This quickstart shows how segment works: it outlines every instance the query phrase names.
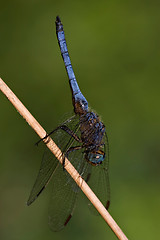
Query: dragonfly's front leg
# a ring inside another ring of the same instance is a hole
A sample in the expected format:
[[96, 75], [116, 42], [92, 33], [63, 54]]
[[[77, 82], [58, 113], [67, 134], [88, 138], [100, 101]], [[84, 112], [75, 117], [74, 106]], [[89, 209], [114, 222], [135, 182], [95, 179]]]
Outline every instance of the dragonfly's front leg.
[[[77, 142], [82, 143], [82, 140], [69, 128], [65, 125], [60, 125], [62, 126], [59, 126], [48, 134], [46, 134], [46, 136], [38, 141], [36, 144], [37, 145], [42, 141], [55, 132], [60, 129], [64, 131], [70, 135], [72, 139], [73, 137]], [[63, 161], [62, 163], [64, 169], [65, 166], [65, 157], [68, 157], [68, 154], [73, 151], [76, 150], [78, 150], [82, 148], [82, 146], [78, 146], [76, 147], [72, 147], [68, 148], [68, 149], [63, 155]]]
[[55, 132], [60, 129], [66, 132], [77, 141], [81, 143], [82, 143], [82, 140], [69, 128], [65, 125], [60, 125], [62, 126], [59, 126], [48, 134], [46, 134], [46, 136], [38, 141], [36, 144], [37, 145], [42, 141]]

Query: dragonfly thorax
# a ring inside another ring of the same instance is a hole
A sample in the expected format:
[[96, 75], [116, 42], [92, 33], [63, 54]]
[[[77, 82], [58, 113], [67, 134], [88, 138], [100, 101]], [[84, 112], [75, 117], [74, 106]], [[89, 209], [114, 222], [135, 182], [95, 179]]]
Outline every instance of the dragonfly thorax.
[[99, 117], [93, 112], [89, 112], [85, 114], [80, 116], [80, 127], [81, 137], [83, 144], [83, 145], [86, 149], [90, 149], [91, 152], [95, 152], [98, 151], [101, 146], [103, 146], [104, 143], [103, 142], [105, 132], [105, 128], [104, 124], [100, 121]]

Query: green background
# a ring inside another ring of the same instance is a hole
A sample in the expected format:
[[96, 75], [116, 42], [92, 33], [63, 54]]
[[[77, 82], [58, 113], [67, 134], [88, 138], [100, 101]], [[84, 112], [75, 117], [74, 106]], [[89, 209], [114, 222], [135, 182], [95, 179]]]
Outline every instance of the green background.
[[[55, 21], [56, 15], [60, 16], [64, 25], [69, 50], [74, 69], [80, 88], [92, 107], [101, 115], [107, 129], [110, 145], [110, 166], [111, 200], [110, 213], [130, 239], [158, 239], [160, 232], [160, 146], [160, 86], [159, 82], [160, 72], [159, 62], [160, 56], [159, 46], [160, 42], [160, 1], [153, 1], [78, 1], [30, 0], [26, 1], [14, 0], [0, 0], [0, 76], [4, 80], [47, 131], [54, 129], [63, 117], [64, 113], [72, 111], [71, 95], [67, 77], [58, 46], [55, 31]], [[26, 203], [40, 164], [42, 153], [41, 149], [33, 145], [39, 138], [0, 92], [0, 239], [4, 240], [79, 239], [116, 239], [115, 235], [100, 217], [96, 217], [89, 212], [82, 193], [73, 217], [66, 229], [58, 233], [51, 232], [47, 224], [47, 213], [50, 190], [50, 186], [36, 201], [33, 205], [27, 208]]]

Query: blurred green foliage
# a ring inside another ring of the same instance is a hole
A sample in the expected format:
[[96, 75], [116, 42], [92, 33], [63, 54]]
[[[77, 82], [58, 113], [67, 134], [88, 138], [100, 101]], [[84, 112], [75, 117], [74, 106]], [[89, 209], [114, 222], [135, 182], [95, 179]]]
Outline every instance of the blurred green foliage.
[[[106, 126], [110, 142], [110, 166], [111, 200], [110, 213], [130, 239], [157, 239], [160, 234], [159, 226], [160, 202], [160, 149], [159, 145], [160, 141], [160, 92], [160, 69], [159, 65], [160, 53], [159, 47], [160, 39], [160, 1], [79, 1], [30, 0], [26, 1], [20, 0], [8, 1], [0, 0], [0, 74], [3, 79], [42, 125], [48, 131], [55, 129], [64, 113], [72, 110], [71, 95], [65, 70], [60, 54], [55, 32], [55, 16], [59, 14], [63, 22], [70, 54], [76, 76], [81, 89], [91, 106], [101, 115]], [[116, 239], [113, 233], [100, 217], [96, 217], [90, 214], [85, 201], [81, 195], [74, 216], [63, 232], [54, 233], [49, 230], [47, 223], [47, 210], [51, 185], [32, 206], [27, 207], [26, 202], [40, 165], [42, 151], [33, 145], [39, 138], [0, 92], [0, 133], [1, 137], [0, 144], [0, 239], [6, 240], [77, 239]]]

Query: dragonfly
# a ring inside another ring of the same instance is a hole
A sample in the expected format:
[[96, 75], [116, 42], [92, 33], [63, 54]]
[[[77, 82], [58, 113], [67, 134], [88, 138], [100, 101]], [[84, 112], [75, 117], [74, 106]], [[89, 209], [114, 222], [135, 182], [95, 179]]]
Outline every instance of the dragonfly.
[[[68, 76], [70, 88], [71, 89], [74, 112], [73, 116], [66, 120], [51, 132], [38, 142], [38, 143], [42, 140], [51, 135], [54, 140], [63, 153], [63, 167], [50, 151], [46, 147], [42, 160], [39, 172], [30, 194], [27, 205], [33, 203], [46, 187], [51, 180], [52, 186], [52, 192], [49, 207], [49, 225], [52, 231], [60, 231], [67, 225], [73, 214], [78, 194], [80, 189], [65, 169], [65, 157], [67, 157], [82, 177], [89, 185], [96, 194], [107, 209], [109, 208], [110, 202], [110, 190], [108, 170], [109, 170], [109, 148], [108, 139], [105, 126], [102, 122], [99, 116], [88, 107], [88, 102], [81, 92], [75, 77], [68, 51], [62, 23], [58, 15], [55, 22], [56, 26], [56, 33], [61, 53]], [[89, 203], [89, 208], [93, 213], [97, 214], [97, 211], [91, 203]]]

